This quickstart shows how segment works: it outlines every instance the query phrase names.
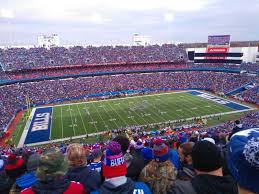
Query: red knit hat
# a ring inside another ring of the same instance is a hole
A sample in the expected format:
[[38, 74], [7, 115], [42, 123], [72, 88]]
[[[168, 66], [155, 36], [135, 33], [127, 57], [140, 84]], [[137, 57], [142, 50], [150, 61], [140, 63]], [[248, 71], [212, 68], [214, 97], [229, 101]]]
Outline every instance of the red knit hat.
[[155, 161], [158, 162], [164, 162], [169, 159], [169, 151], [168, 147], [164, 144], [163, 140], [158, 138], [159, 139], [156, 139], [154, 143], [155, 143], [153, 147], [154, 157]]
[[16, 155], [12, 154], [10, 156], [9, 154], [7, 161], [7, 165], [5, 166], [5, 170], [14, 170], [19, 168], [24, 164], [24, 160], [22, 159], [17, 158]]
[[115, 141], [111, 141], [107, 146], [106, 148], [105, 157], [104, 159], [102, 168], [103, 172], [103, 176], [106, 178], [111, 178], [115, 177], [122, 176], [126, 175], [127, 171], [126, 164], [126, 162], [122, 153], [120, 144], [119, 143]]

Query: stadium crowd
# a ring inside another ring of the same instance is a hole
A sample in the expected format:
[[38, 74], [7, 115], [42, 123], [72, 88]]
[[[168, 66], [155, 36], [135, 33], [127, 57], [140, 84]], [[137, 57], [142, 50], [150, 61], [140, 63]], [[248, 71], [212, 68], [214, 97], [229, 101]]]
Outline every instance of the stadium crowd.
[[2, 110], [0, 113], [0, 128], [4, 129], [17, 110], [22, 108], [27, 105], [26, 101], [26, 97], [30, 97], [31, 104], [46, 103], [52, 103], [58, 99], [68, 99], [77, 97], [79, 98], [84, 95], [107, 92], [127, 90], [155, 89], [170, 88], [175, 90], [180, 89], [185, 89], [196, 88], [225, 93], [231, 91], [236, 88], [240, 87], [249, 82], [254, 81], [258, 77], [252, 77], [240, 74], [236, 74], [215, 72], [185, 71], [187, 72], [169, 72], [140, 74], [133, 74], [109, 76], [86, 77], [52, 80], [48, 80], [36, 82], [19, 83], [10, 85], [1, 86], [0, 89], [1, 96], [0, 97], [0, 103]]
[[158, 194], [168, 193], [173, 194], [227, 194], [255, 194], [259, 193], [258, 181], [259, 177], [258, 165], [259, 129], [251, 129], [250, 127], [259, 126], [259, 112], [245, 114], [241, 119], [234, 122], [229, 122], [212, 128], [174, 129], [171, 134], [163, 138], [166, 129], [151, 135], [142, 132], [134, 133], [130, 132], [126, 135], [118, 135], [110, 141], [92, 144], [65, 143], [57, 144], [50, 144], [46, 146], [16, 148], [10, 147], [0, 148], [0, 193], [44, 194], [97, 193], [147, 194], [151, 193]]
[[258, 85], [253, 88], [247, 90], [243, 92], [238, 94], [237, 96], [238, 98], [247, 102], [251, 102], [257, 104], [258, 104], [259, 100], [259, 83], [256, 84]]
[[24, 48], [18, 48], [0, 49], [0, 63], [5, 70], [29, 69], [41, 67], [70, 65], [95, 64], [115, 63], [130, 62], [144, 62], [167, 61], [185, 61], [187, 58], [186, 51], [172, 44], [165, 44], [161, 46], [157, 45], [148, 46], [144, 47], [140, 46], [105, 46], [95, 47], [91, 46], [85, 47], [77, 46], [68, 48], [60, 47], [56, 47], [48, 49], [44, 48], [32, 48], [28, 49]]
[[15, 80], [29, 78], [37, 78], [55, 76], [74, 75], [90, 73], [111, 72], [125, 71], [138, 70], [155, 70], [159, 69], [176, 68], [186, 68], [187, 66], [186, 64], [182, 63], [171, 63], [167, 62], [169, 63], [141, 63], [129, 64], [125, 63], [115, 64], [109, 64], [91, 65], [87, 65], [75, 66], [71, 68], [71, 66], [51, 68], [38, 69], [34, 69], [18, 71], [12, 71], [2, 72], [0, 70], [0, 80]]
[[197, 64], [192, 63], [188, 65], [188, 67], [205, 68], [222, 68], [233, 69], [246, 71], [251, 72], [258, 72], [259, 70], [259, 64], [257, 63], [249, 63], [233, 64], [222, 64], [218, 63], [210, 64], [204, 63], [206, 64], [201, 63], [197, 63]]

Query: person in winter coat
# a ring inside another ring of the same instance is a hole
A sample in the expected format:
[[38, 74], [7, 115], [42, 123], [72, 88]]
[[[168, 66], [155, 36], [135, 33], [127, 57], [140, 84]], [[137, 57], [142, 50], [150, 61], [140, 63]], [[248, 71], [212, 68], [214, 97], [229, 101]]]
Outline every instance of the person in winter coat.
[[92, 152], [93, 161], [89, 164], [86, 166], [88, 167], [92, 170], [94, 170], [100, 173], [101, 172], [102, 160], [101, 162], [102, 156], [102, 150], [98, 148], [99, 149], [94, 149]]
[[236, 120], [235, 123], [235, 127], [231, 130], [233, 131], [229, 134], [228, 139], [229, 142], [231, 138], [235, 133], [236, 133], [243, 130], [243, 126], [239, 120]]
[[84, 187], [87, 193], [89, 193], [99, 188], [101, 184], [101, 174], [96, 171], [91, 170], [87, 165], [86, 160], [86, 155], [85, 150], [81, 144], [74, 143], [76, 144], [70, 144], [67, 149], [67, 158], [69, 162], [70, 167], [66, 175], [66, 178], [71, 181], [73, 181], [80, 182]]
[[[129, 149], [130, 143], [129, 139], [127, 137], [123, 136], [117, 136], [112, 140], [118, 142], [121, 146], [122, 151], [124, 155], [124, 157], [126, 161], [127, 168], [127, 172], [126, 176], [130, 178], [135, 181], [137, 181], [142, 170], [145, 166], [145, 162], [143, 157], [141, 153], [141, 151], [143, 147], [142, 142], [139, 141], [139, 143], [135, 138], [136, 142], [134, 144], [134, 149], [137, 148], [137, 151], [135, 151], [135, 149], [133, 154], [131, 154]], [[137, 146], [137, 142], [138, 142], [138, 144]]]
[[102, 186], [96, 191], [90, 193], [92, 194], [152, 194], [147, 186], [147, 185], [141, 182], [135, 182], [129, 178], [125, 176], [127, 172], [126, 163], [119, 143], [114, 141], [111, 141], [107, 146], [105, 151], [105, 155], [102, 167], [102, 171], [103, 175], [105, 178], [105, 180]]
[[222, 167], [222, 161], [220, 149], [212, 143], [208, 141], [202, 141], [195, 144], [192, 151], [193, 166], [195, 170], [197, 175], [190, 181], [176, 180], [168, 193], [171, 194], [229, 194], [237, 194], [237, 187], [232, 177], [230, 176], [223, 176]]
[[30, 156], [27, 162], [27, 173], [16, 179], [16, 181], [13, 185], [9, 193], [10, 194], [19, 194], [22, 190], [31, 186], [37, 183], [37, 179], [35, 173], [38, 167], [39, 163], [40, 156], [38, 154], [34, 154]]
[[192, 155], [191, 157], [192, 150], [195, 144], [194, 142], [187, 142], [183, 143], [179, 146], [178, 151], [179, 157], [181, 162], [180, 163], [180, 169], [179, 167], [177, 178], [183, 180], [191, 180], [195, 175], [195, 174], [192, 161]]
[[69, 180], [65, 178], [65, 174], [67, 173], [68, 168], [68, 164], [64, 157], [59, 151], [58, 149], [51, 149], [40, 156], [39, 166], [36, 172], [36, 177], [38, 178], [38, 182], [31, 187], [25, 189], [21, 191], [21, 194], [75, 194], [73, 193], [82, 194], [86, 194], [83, 185], [77, 182], [74, 182]]
[[[25, 162], [22, 158], [18, 157], [14, 154], [10, 154], [7, 159], [7, 163], [4, 168], [6, 172], [2, 172], [1, 176], [0, 174], [0, 179], [5, 178], [4, 182], [0, 183], [4, 185], [2, 185], [0, 190], [1, 192], [1, 194], [8, 193], [15, 184], [16, 180], [26, 172], [26, 166]], [[2, 192], [2, 188], [3, 190]]]
[[140, 180], [144, 182], [148, 185], [151, 190], [153, 194], [166, 194], [176, 179], [177, 172], [176, 169], [169, 159], [170, 155], [170, 151], [168, 147], [165, 145], [161, 139], [156, 139], [153, 147], [154, 159], [145, 166], [140, 175]]
[[259, 194], [259, 128], [254, 128], [235, 133], [232, 137], [229, 143], [228, 150], [228, 155], [227, 159], [229, 168], [231, 173], [234, 178], [238, 183], [239, 194]]

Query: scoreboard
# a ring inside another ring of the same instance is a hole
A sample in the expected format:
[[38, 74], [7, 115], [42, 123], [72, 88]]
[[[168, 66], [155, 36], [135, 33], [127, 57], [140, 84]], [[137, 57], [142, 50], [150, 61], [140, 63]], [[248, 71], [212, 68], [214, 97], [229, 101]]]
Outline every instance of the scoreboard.
[[208, 39], [207, 48], [199, 51], [197, 50], [188, 52], [189, 60], [194, 61], [194, 63], [230, 63], [241, 64], [242, 62], [243, 53], [241, 52], [231, 52], [230, 45], [230, 35], [215, 35], [211, 36], [208, 36]]

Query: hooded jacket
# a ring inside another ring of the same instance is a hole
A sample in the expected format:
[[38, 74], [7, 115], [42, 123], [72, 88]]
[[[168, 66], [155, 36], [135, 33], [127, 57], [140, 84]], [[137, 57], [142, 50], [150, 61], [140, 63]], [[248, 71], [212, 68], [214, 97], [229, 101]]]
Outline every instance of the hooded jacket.
[[86, 194], [86, 193], [83, 187], [80, 183], [72, 182], [66, 179], [61, 179], [61, 180], [49, 182], [48, 183], [40, 182], [39, 182], [32, 187], [27, 188], [22, 191], [21, 194], [75, 194], [73, 193], [82, 194]]
[[132, 156], [132, 159], [130, 164], [127, 168], [127, 172], [126, 176], [130, 178], [134, 181], [137, 181], [142, 170], [145, 166], [145, 162], [143, 157], [141, 153], [141, 151], [137, 150], [136, 150]]
[[0, 171], [0, 193], [3, 194], [7, 194], [9, 193], [11, 186], [12, 188], [13, 181], [6, 175], [5, 171]]
[[82, 167], [70, 168], [67, 173], [65, 177], [69, 180], [72, 181], [80, 182], [84, 187], [87, 193], [91, 193], [90, 192], [98, 189], [101, 185], [101, 174], [96, 171], [90, 169], [86, 166]]
[[235, 133], [236, 133], [242, 130], [243, 130], [243, 128], [242, 124], [238, 124], [231, 130], [233, 131], [229, 134], [228, 139], [229, 142], [231, 138]]
[[38, 180], [37, 179], [34, 173], [32, 172], [33, 173], [28, 173], [22, 176], [15, 181], [17, 182], [15, 182], [10, 190], [9, 194], [19, 194], [22, 190], [31, 186], [37, 183]]
[[140, 182], [136, 182], [136, 183], [129, 178], [128, 177], [126, 183], [121, 185], [117, 187], [112, 184], [109, 182], [105, 181], [99, 190], [94, 192], [91, 192], [91, 194], [134, 194], [151, 194], [150, 190], [149, 189], [144, 183]]
[[238, 193], [236, 184], [232, 178], [233, 177], [227, 176], [219, 176], [207, 175], [203, 174], [205, 175], [198, 175], [191, 181], [185, 181], [177, 180], [173, 186], [171, 187], [170, 194], [187, 194], [185, 193], [192, 194], [236, 194]]

